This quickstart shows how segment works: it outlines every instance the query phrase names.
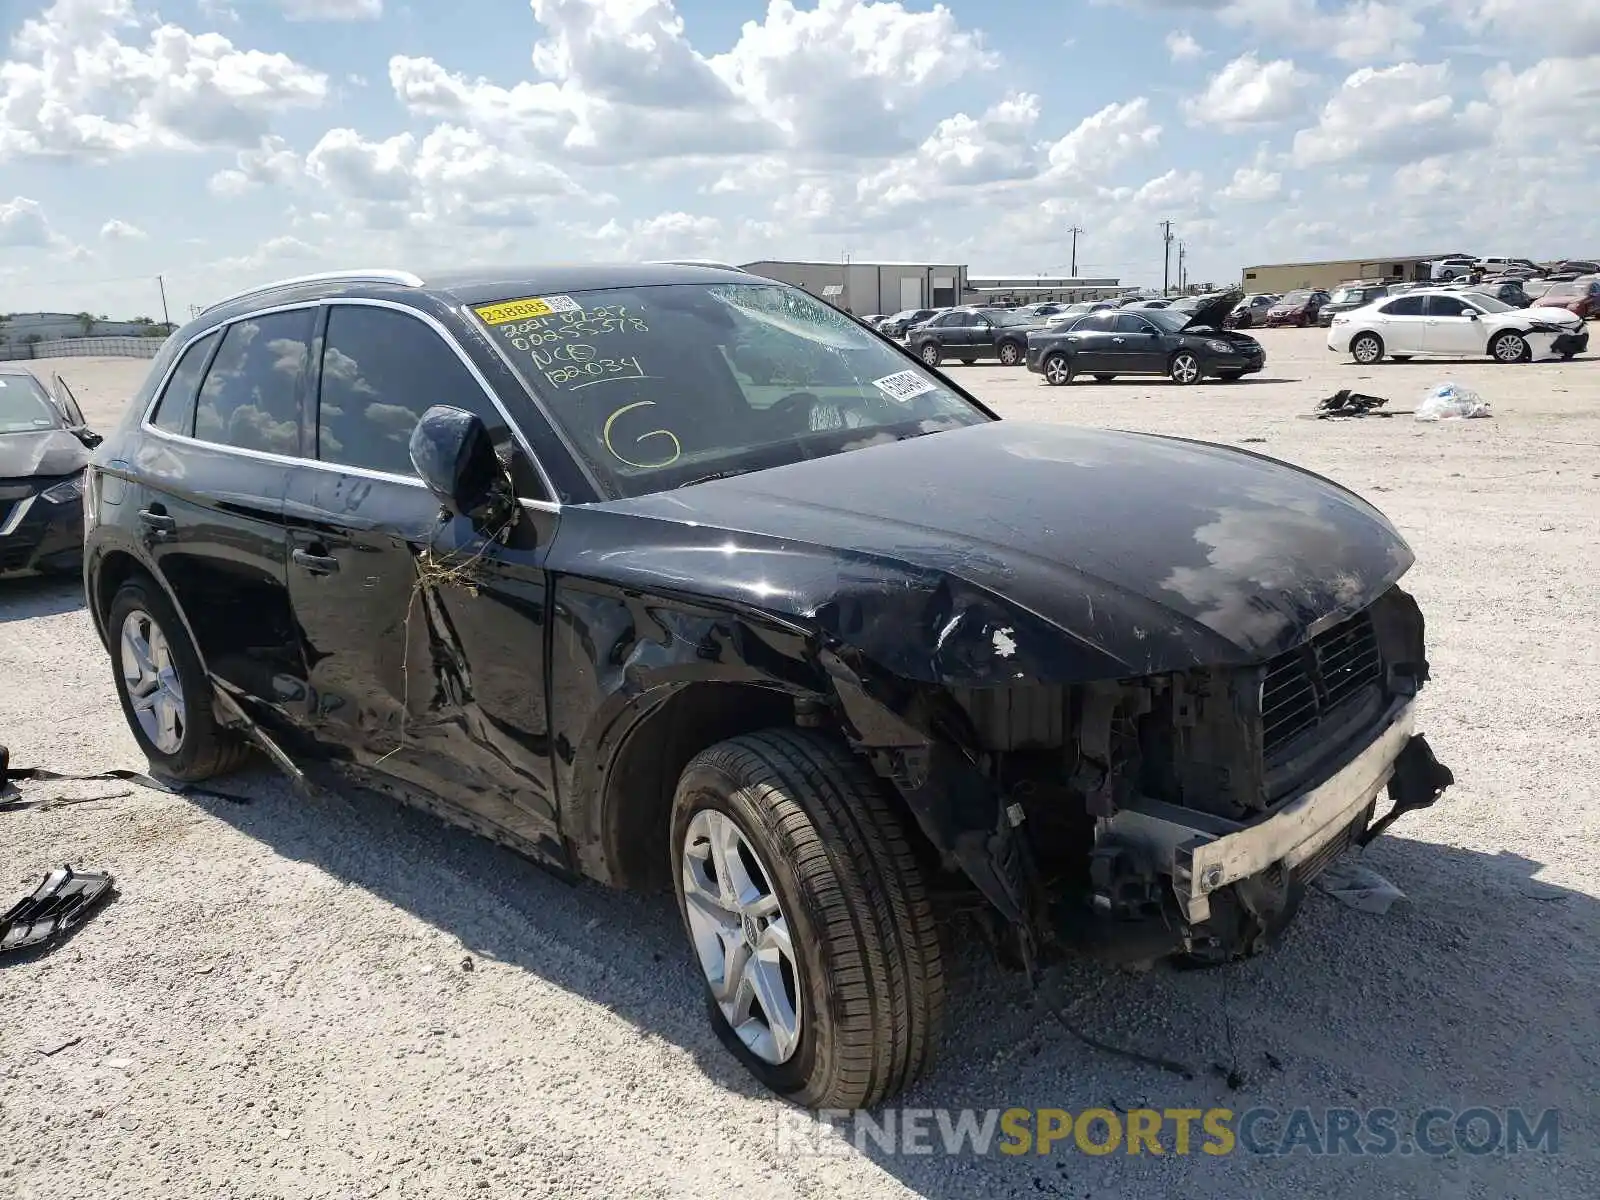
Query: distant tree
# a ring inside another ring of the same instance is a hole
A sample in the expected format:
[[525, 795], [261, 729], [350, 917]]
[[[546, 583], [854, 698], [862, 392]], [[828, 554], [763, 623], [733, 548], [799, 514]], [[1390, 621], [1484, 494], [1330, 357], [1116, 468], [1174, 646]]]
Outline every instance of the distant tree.
[[91, 336], [97, 319], [91, 314], [87, 312], [81, 312], [76, 314], [74, 319], [78, 322], [83, 336], [87, 337]]

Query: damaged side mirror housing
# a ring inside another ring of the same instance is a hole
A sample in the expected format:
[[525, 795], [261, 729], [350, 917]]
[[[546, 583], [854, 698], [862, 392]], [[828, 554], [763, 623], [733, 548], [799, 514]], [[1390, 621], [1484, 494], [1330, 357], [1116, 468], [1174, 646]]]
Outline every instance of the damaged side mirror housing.
[[478, 416], [460, 409], [443, 405], [430, 407], [422, 416], [411, 435], [409, 446], [410, 459], [422, 480], [450, 515], [468, 518], [479, 528], [501, 524], [512, 506], [511, 481], [495, 450], [491, 434]]
[[79, 427], [72, 431], [81, 443], [88, 449], [95, 449], [104, 442], [103, 436], [85, 427]]

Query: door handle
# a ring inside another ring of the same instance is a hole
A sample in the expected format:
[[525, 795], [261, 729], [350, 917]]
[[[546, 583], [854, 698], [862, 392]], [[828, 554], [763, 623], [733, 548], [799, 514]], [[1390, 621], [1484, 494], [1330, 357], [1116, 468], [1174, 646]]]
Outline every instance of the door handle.
[[291, 561], [313, 574], [324, 575], [337, 573], [339, 569], [339, 561], [336, 557], [314, 554], [304, 549], [294, 549], [291, 554]]
[[138, 516], [141, 523], [151, 531], [155, 540], [160, 540], [176, 530], [177, 524], [174, 518], [153, 508], [146, 508], [139, 511]]
[[1112, 338], [1113, 344], [1121, 344], [1125, 341], [1123, 337], [1118, 336]]

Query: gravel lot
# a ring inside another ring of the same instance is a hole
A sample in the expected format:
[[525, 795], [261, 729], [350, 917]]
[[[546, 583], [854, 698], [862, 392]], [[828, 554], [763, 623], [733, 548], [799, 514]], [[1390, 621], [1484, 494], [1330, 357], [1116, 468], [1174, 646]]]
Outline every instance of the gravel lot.
[[[1600, 360], [1518, 366], [1416, 362], [1361, 369], [1325, 351], [1321, 331], [1264, 331], [1269, 370], [1252, 382], [1181, 389], [1160, 381], [1049, 388], [1025, 372], [997, 367], [950, 368], [1009, 417], [1111, 425], [1242, 444], [1334, 476], [1373, 498], [1409, 537], [1420, 559], [1407, 580], [1428, 614], [1434, 682], [1424, 695], [1424, 728], [1459, 782], [1436, 809], [1407, 817], [1368, 857], [1411, 901], [1379, 918], [1313, 893], [1288, 941], [1270, 956], [1225, 972], [1128, 974], [1072, 963], [1059, 981], [1078, 1021], [1105, 1038], [1197, 1064], [1192, 1082], [1091, 1050], [1065, 1036], [1015, 976], [996, 976], [976, 951], [957, 963], [950, 1037], [938, 1070], [905, 1099], [913, 1107], [1339, 1107], [1560, 1109], [1560, 1154], [1508, 1157], [1086, 1156], [1063, 1145], [1046, 1157], [778, 1153], [779, 1104], [758, 1091], [711, 1035], [671, 901], [567, 886], [508, 853], [365, 794], [301, 802], [265, 767], [233, 782], [253, 803], [179, 799], [118, 784], [27, 785], [28, 796], [104, 797], [92, 803], [0, 813], [0, 899], [62, 861], [113, 870], [123, 893], [56, 953], [0, 968], [0, 1194], [130, 1196], [1038, 1196], [1593, 1197], [1600, 1194], [1600, 869], [1600, 736], [1600, 502]], [[141, 765], [75, 586], [24, 581], [0, 587], [0, 730], [16, 762], [79, 772]], [[1432, 426], [1401, 417], [1330, 423], [1304, 419], [1314, 400], [1346, 386], [1387, 396], [1402, 411], [1441, 378], [1474, 386], [1493, 404], [1494, 419]], [[109, 427], [147, 364], [76, 359], [58, 363], [94, 421]], [[1235, 1060], [1246, 1078], [1235, 1091], [1209, 1067]]]

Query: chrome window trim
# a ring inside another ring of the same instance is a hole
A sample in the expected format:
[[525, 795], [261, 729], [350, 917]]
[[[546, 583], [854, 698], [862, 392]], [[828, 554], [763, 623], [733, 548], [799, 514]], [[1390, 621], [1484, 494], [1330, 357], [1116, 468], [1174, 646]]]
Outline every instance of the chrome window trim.
[[256, 310], [233, 317], [194, 335], [178, 350], [141, 416], [140, 429], [145, 435], [171, 442], [199, 446], [263, 461], [427, 488], [420, 478], [224, 444], [161, 430], [150, 421], [179, 363], [192, 345], [212, 334], [224, 331], [236, 323], [282, 312], [350, 305], [390, 309], [421, 321], [443, 340], [477, 383], [528, 458], [551, 500], [540, 500], [518, 497], [518, 504], [534, 511], [559, 512], [561, 505], [551, 479], [524, 434], [489, 383], [446, 327], [430, 314], [396, 301], [371, 298], [334, 297], [301, 301]]

